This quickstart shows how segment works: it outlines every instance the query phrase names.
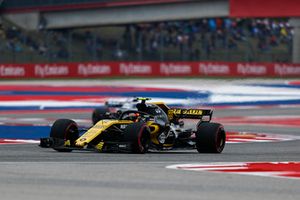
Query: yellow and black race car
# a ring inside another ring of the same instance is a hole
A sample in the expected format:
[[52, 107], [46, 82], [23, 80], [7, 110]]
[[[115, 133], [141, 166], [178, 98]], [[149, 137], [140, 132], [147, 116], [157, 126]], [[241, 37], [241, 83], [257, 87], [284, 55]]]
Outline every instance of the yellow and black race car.
[[[121, 113], [117, 119], [110, 118], [101, 120], [88, 129], [79, 129], [77, 124], [73, 120], [67, 119], [60, 119], [56, 120], [51, 128], [50, 138], [41, 138], [40, 147], [50, 147], [60, 152], [69, 152], [73, 150], [84, 150], [100, 152], [120, 152], [143, 153], [153, 150], [190, 149], [196, 149], [200, 153], [221, 153], [224, 148], [226, 140], [226, 135], [223, 125], [210, 122], [212, 117], [212, 110], [206, 109], [192, 109], [170, 108], [165, 104], [161, 102], [151, 103], [146, 102], [150, 98], [137, 98], [136, 110], [127, 110]], [[197, 119], [195, 127], [190, 129], [184, 128], [184, 124], [180, 119]]]

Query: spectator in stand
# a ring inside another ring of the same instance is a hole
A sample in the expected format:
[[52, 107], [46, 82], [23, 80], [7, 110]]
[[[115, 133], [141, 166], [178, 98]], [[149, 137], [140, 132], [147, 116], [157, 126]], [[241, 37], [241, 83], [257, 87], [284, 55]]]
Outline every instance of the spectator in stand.
[[211, 17], [208, 21], [209, 29], [210, 32], [215, 32], [217, 29], [216, 19], [212, 18]]
[[44, 43], [42, 43], [39, 47], [38, 51], [40, 55], [46, 55], [48, 50], [48, 48], [46, 44]]

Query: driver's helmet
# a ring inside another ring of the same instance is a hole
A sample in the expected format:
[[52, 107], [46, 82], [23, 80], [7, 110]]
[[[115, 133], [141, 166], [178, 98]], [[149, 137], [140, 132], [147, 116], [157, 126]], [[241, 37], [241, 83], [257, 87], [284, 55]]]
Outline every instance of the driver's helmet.
[[163, 127], [168, 122], [168, 118], [165, 112], [160, 108], [156, 105], [152, 104], [138, 103], [136, 106], [138, 110], [138, 111], [143, 112], [148, 114], [148, 115], [153, 117], [155, 122], [162, 125]]
[[144, 103], [138, 103], [136, 106], [136, 107], [138, 110], [139, 111], [143, 112], [147, 112], [148, 108], [147, 110], [147, 105]]
[[135, 121], [133, 122], [138, 122], [140, 119], [140, 114], [138, 113], [131, 113], [125, 118], [128, 120]]

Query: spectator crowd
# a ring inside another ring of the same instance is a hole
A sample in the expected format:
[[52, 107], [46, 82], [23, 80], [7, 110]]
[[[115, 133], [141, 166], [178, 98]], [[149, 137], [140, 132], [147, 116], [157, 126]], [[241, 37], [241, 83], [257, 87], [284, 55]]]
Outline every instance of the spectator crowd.
[[293, 29], [289, 24], [287, 19], [244, 19], [222, 18], [211, 18], [207, 19], [202, 19], [186, 21], [175, 21], [140, 24], [122, 25], [123, 31], [118, 37], [108, 40], [95, 28], [87, 29], [74, 29], [54, 30], [40, 29], [33, 32], [29, 32], [12, 25], [1, 25], [0, 30], [0, 50], [9, 54], [15, 54], [30, 53], [38, 55], [47, 61], [51, 61], [62, 60], [71, 61], [76, 54], [87, 55], [81, 59], [84, 61], [95, 60], [108, 60], [121, 59], [133, 60], [137, 59], [144, 60], [190, 60], [211, 59], [212, 54], [220, 51], [241, 50], [244, 43], [250, 44], [252, 52], [271, 52], [279, 46], [287, 47], [285, 51], [289, 51], [291, 47], [293, 35]]

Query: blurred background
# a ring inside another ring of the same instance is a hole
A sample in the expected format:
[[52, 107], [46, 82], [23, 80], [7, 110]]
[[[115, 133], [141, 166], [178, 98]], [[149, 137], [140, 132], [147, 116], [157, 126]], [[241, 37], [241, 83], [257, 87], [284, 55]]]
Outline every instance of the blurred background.
[[[135, 0], [128, 1], [119, 0], [1, 0], [0, 4], [1, 8], [0, 31], [0, 63], [44, 63], [67, 62], [116, 61], [219, 61], [242, 62], [270, 62], [299, 63], [300, 54], [297, 30], [298, 18], [300, 14], [299, 7], [296, 0], [280, 1], [281, 0], [269, 1], [254, 0], [249, 2], [240, 0]], [[267, 12], [263, 12], [265, 7], [269, 7]], [[286, 8], [281, 7], [283, 1]]]

